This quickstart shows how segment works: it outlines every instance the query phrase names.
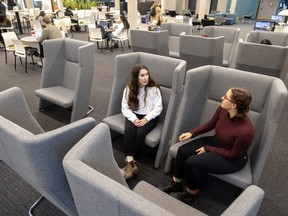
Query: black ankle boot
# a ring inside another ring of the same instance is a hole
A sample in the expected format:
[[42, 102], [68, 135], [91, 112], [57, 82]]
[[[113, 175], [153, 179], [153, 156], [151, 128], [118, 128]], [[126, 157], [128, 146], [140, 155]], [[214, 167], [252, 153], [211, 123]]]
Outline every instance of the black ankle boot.
[[172, 192], [179, 192], [183, 191], [182, 184], [183, 183], [180, 183], [174, 182], [172, 179], [172, 183], [169, 185], [161, 189], [162, 191], [168, 194], [170, 194]]
[[200, 191], [198, 189], [197, 192], [194, 194], [192, 194], [188, 192], [185, 189], [185, 192], [181, 193], [171, 193], [170, 195], [175, 198], [179, 200], [184, 203], [188, 204], [189, 205], [195, 202], [196, 201]]

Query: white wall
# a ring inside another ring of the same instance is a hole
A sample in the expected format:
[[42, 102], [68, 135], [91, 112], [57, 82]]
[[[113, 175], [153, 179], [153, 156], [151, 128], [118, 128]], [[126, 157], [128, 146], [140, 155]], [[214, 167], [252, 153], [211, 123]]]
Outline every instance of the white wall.
[[217, 11], [220, 11], [222, 13], [226, 12], [227, 2], [227, 0], [218, 0], [217, 9]]

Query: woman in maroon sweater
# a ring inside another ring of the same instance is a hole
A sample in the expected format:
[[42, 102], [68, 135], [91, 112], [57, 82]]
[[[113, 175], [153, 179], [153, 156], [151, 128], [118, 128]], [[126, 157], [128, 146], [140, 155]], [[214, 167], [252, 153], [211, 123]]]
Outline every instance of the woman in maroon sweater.
[[254, 130], [251, 122], [247, 115], [252, 97], [246, 89], [230, 88], [222, 99], [221, 107], [219, 106], [211, 120], [193, 129], [189, 132], [184, 133], [179, 136], [179, 141], [183, 141], [187, 139], [192, 138], [209, 131], [215, 129], [215, 135], [198, 138], [180, 147], [176, 155], [172, 184], [162, 190], [167, 193], [182, 191], [182, 186], [183, 178], [186, 177], [187, 185], [185, 192], [178, 198], [185, 202], [192, 202], [199, 193], [198, 187], [200, 183], [200, 174], [204, 173], [225, 174], [235, 172], [243, 168], [248, 161], [247, 151], [253, 140], [254, 134]]

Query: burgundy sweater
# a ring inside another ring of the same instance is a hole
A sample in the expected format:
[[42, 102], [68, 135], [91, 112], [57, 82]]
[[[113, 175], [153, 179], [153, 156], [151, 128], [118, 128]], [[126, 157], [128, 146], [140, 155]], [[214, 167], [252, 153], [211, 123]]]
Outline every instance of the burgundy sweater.
[[204, 148], [206, 152], [212, 152], [214, 153], [230, 159], [235, 159], [240, 157], [244, 155], [247, 151], [253, 140], [254, 135], [254, 131], [252, 123], [248, 117], [242, 120], [236, 117], [230, 119], [228, 111], [219, 106], [214, 115], [209, 121], [201, 125], [196, 128], [191, 130], [192, 137], [195, 137], [206, 132], [210, 131], [215, 128], [216, 136], [222, 147], [205, 146]]

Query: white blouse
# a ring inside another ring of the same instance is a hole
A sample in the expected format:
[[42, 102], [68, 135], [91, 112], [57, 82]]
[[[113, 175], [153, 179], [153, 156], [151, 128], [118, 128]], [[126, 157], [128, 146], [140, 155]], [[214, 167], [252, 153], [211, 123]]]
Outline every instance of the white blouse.
[[122, 100], [122, 108], [121, 110], [123, 115], [129, 120], [134, 123], [135, 120], [138, 119], [136, 115], [135, 114], [145, 115], [145, 117], [148, 121], [148, 122], [153, 119], [160, 115], [161, 111], [163, 110], [161, 93], [159, 88], [155, 87], [149, 87], [147, 88], [146, 107], [145, 104], [144, 98], [145, 96], [145, 92], [144, 87], [139, 88], [139, 93], [137, 97], [138, 97], [139, 101], [139, 109], [135, 111], [134, 111], [130, 108], [128, 104], [128, 99], [129, 89], [127, 86], [124, 90]]

